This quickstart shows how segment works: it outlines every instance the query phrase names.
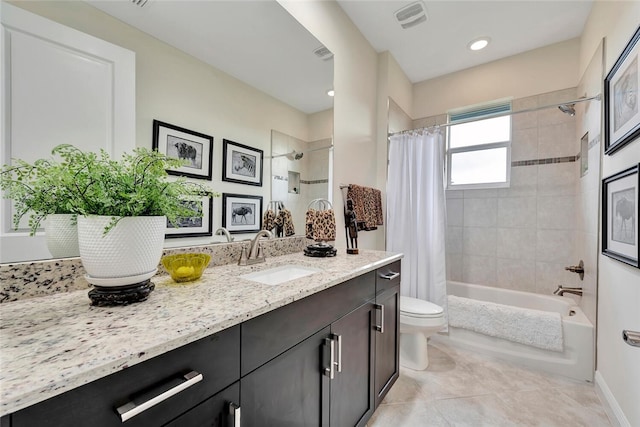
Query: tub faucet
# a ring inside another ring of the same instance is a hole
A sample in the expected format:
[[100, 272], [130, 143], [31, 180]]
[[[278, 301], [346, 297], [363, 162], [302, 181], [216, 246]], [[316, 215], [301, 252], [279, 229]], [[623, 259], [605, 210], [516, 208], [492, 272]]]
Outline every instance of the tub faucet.
[[229, 242], [233, 242], [234, 240], [233, 236], [232, 238], [229, 232], [226, 228], [222, 227], [223, 228], [218, 228], [215, 233], [215, 235], [224, 235], [226, 238], [228, 243]]
[[249, 252], [247, 256], [246, 247], [243, 245], [240, 259], [237, 265], [250, 265], [266, 261], [265, 260], [265, 257], [259, 244], [260, 237], [272, 238], [272, 233], [267, 230], [260, 230], [251, 242]]
[[574, 294], [582, 297], [583, 291], [584, 290], [580, 287], [564, 287], [563, 285], [559, 285], [558, 288], [552, 293], [555, 295], [563, 296], [565, 292], [566, 293]]

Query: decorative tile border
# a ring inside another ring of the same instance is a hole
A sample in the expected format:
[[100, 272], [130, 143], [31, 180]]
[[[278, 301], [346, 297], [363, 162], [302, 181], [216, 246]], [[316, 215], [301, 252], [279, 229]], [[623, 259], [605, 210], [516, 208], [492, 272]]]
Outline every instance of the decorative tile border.
[[310, 180], [302, 180], [301, 178], [300, 183], [305, 184], [324, 184], [328, 183], [328, 179]]
[[[84, 277], [86, 273], [80, 259], [72, 258], [9, 264], [0, 264], [0, 303], [4, 303], [31, 298], [78, 290], [89, 289], [90, 285]], [[209, 267], [236, 263], [240, 256], [242, 246], [249, 242], [233, 242], [187, 247], [165, 249], [163, 255], [193, 252], [209, 253], [212, 257]], [[310, 242], [302, 235], [278, 239], [264, 240], [262, 246], [266, 257], [273, 257], [302, 251]], [[159, 275], [167, 274], [161, 264], [157, 267]]]
[[577, 161], [579, 159], [579, 155], [577, 156], [572, 156], [549, 158], [531, 160], [513, 161], [512, 160], [511, 167], [527, 166], [546, 164], [564, 163]]

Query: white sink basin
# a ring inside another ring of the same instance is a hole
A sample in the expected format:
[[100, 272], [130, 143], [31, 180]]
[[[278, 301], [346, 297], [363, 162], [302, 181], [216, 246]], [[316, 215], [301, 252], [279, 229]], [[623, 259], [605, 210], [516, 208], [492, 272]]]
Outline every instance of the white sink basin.
[[240, 278], [269, 285], [277, 285], [292, 280], [307, 276], [322, 271], [321, 269], [317, 268], [298, 265], [285, 265], [268, 269], [239, 276]]

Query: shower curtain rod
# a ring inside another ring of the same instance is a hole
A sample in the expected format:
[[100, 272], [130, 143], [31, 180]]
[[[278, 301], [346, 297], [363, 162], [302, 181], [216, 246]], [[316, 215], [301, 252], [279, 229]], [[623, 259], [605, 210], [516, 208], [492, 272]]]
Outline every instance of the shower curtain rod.
[[601, 100], [601, 94], [590, 97], [584, 97], [555, 104], [551, 104], [538, 107], [515, 111], [496, 114], [491, 116], [480, 118], [474, 118], [465, 120], [461, 120], [454, 123], [448, 123], [423, 127], [419, 128], [396, 132], [388, 133], [388, 137], [409, 132], [420, 131], [435, 128], [449, 127], [450, 126], [467, 123], [493, 118], [513, 115], [523, 113], [532, 112], [544, 109], [583, 102], [593, 100]]
[[[301, 151], [295, 153], [302, 154], [333, 148], [333, 144], [331, 144], [331, 145], [317, 148], [314, 149]], [[286, 156], [292, 153], [287, 153], [283, 154], [279, 154], [274, 156], [266, 157], [267, 159], [271, 159]]]

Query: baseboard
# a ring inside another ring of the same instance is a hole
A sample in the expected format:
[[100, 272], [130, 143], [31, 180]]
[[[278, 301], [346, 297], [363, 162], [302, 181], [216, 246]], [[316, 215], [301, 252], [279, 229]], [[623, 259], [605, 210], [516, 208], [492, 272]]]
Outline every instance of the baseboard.
[[598, 395], [603, 404], [604, 407], [611, 422], [617, 427], [631, 427], [631, 425], [624, 414], [613, 394], [606, 383], [600, 372], [596, 370], [595, 375], [595, 388]]

